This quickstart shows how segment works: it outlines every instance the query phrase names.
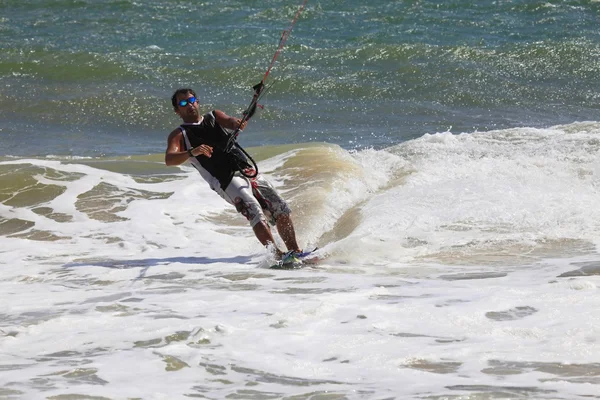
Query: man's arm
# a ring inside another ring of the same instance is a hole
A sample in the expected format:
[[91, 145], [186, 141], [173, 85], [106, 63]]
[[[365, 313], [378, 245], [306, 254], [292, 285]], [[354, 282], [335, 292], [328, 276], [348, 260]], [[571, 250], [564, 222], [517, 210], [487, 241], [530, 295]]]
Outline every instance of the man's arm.
[[181, 165], [192, 156], [196, 157], [200, 155], [211, 157], [213, 148], [210, 146], [203, 144], [194, 148], [189, 152], [185, 149], [182, 132], [178, 129], [173, 130], [168, 137], [168, 143], [165, 155], [165, 165], [170, 166]]
[[246, 126], [248, 121], [245, 121], [240, 127], [241, 119], [234, 117], [229, 116], [223, 112], [219, 110], [214, 111], [215, 118], [218, 124], [222, 127], [227, 129], [234, 130], [238, 128], [242, 131]]

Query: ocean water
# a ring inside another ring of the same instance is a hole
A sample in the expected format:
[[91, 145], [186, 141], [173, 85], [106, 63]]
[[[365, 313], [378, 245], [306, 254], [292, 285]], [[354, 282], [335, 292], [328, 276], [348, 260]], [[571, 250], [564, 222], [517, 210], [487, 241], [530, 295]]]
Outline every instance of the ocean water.
[[0, 393], [2, 399], [405, 399], [600, 399], [600, 85], [599, 0], [536, 1], [308, 1], [272, 71], [261, 109], [238, 139], [291, 205], [299, 243], [305, 248], [319, 247], [321, 263], [295, 271], [271, 271], [272, 255], [257, 242], [243, 217], [208, 188], [192, 166], [166, 167], [163, 160], [167, 134], [180, 123], [169, 102], [172, 91], [181, 86], [196, 88], [203, 110], [219, 109], [239, 116], [251, 100], [253, 85], [259, 82], [301, 2], [277, 1], [4, 0], [0, 2]]

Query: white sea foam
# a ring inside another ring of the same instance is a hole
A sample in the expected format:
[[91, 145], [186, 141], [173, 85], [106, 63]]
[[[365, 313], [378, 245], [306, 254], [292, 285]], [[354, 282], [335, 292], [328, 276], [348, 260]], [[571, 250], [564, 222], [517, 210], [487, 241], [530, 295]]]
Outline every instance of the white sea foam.
[[[291, 200], [301, 229], [300, 241], [309, 235], [330, 255], [317, 266], [294, 271], [266, 270], [268, 257], [243, 220], [188, 167], [173, 169], [170, 177], [150, 181], [81, 164], [46, 160], [10, 160], [0, 165], [33, 164], [47, 169], [32, 175], [41, 184], [61, 186], [63, 193], [34, 205], [0, 205], [0, 216], [4, 227], [18, 219], [35, 223], [33, 227], [2, 236], [0, 267], [0, 396], [30, 398], [74, 395], [155, 399], [205, 396], [211, 398], [319, 398], [415, 398], [431, 396], [474, 398], [508, 398], [506, 393], [532, 398], [574, 398], [595, 395], [598, 383], [599, 326], [598, 268], [598, 173], [597, 128], [583, 130], [572, 126], [543, 130], [529, 129], [459, 135], [433, 134], [384, 150], [347, 153], [337, 148], [323, 148], [339, 168], [295, 175], [291, 166], [301, 149], [264, 161], [265, 171]], [[314, 183], [319, 199], [315, 219], [300, 209], [311, 193], [310, 179], [318, 176]], [[53, 233], [54, 240], [36, 240], [25, 235], [35, 230]], [[101, 218], [91, 212], [93, 206], [115, 209]], [[71, 217], [70, 221], [42, 211], [46, 208]], [[76, 174], [65, 180], [48, 171]], [[90, 199], [90, 192], [100, 184], [104, 191]], [[292, 176], [306, 189], [295, 191]]]
[[[598, 239], [600, 214], [596, 206], [600, 201], [596, 171], [599, 165], [598, 150], [580, 144], [596, 140], [597, 132], [588, 137], [584, 135], [568, 135], [559, 130], [520, 130], [458, 135], [446, 133], [427, 136], [389, 149], [404, 161], [408, 175], [403, 183], [371, 196], [361, 208], [361, 224], [352, 234], [344, 251], [357, 247], [355, 241], [386, 251], [389, 257], [396, 258], [398, 246], [403, 246], [402, 257], [457, 251], [464, 247], [469, 254], [477, 247], [498, 252], [510, 245], [517, 251], [527, 251], [544, 243], [550, 246], [566, 246], [562, 251], [569, 252], [568, 241], [596, 243]], [[373, 252], [367, 252], [369, 258], [373, 258]]]

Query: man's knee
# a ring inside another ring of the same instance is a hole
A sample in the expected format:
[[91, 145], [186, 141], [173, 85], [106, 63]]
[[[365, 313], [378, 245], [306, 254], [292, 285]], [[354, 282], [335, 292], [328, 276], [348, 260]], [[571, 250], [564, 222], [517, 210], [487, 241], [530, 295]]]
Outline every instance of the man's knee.
[[237, 211], [243, 215], [249, 222], [253, 229], [260, 221], [266, 221], [266, 217], [257, 204], [251, 203], [245, 201], [240, 197], [235, 197], [234, 202]]

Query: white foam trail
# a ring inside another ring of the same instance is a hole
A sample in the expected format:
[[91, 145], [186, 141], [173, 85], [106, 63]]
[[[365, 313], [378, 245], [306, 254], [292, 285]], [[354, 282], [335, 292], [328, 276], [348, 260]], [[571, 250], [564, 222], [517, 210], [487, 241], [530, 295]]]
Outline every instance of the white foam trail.
[[[0, 237], [0, 395], [25, 398], [95, 396], [107, 398], [248, 398], [337, 396], [341, 398], [500, 397], [510, 393], [533, 398], [574, 398], [595, 396], [597, 386], [598, 322], [599, 258], [592, 244], [598, 237], [598, 173], [597, 128], [570, 125], [546, 130], [527, 129], [463, 135], [432, 134], [387, 150], [346, 153], [340, 149], [322, 149], [339, 168], [293, 173], [300, 149], [262, 163], [279, 188], [291, 197], [302, 225], [302, 190], [296, 191], [287, 176], [306, 186], [316, 183], [320, 206], [313, 235], [324, 235], [339, 228], [339, 219], [357, 216], [340, 238], [326, 244], [331, 256], [316, 267], [293, 271], [272, 271], [264, 268], [265, 253], [243, 220], [188, 167], [172, 170], [175, 176], [155, 183], [87, 166], [46, 160], [9, 161], [48, 167], [36, 177], [41, 182], [66, 188], [56, 199], [31, 206], [0, 205], [0, 221], [26, 220], [59, 237], [54, 240], [36, 240], [16, 234]], [[81, 208], [82, 199], [98, 184], [106, 188], [107, 197], [125, 205], [114, 220], [100, 221]], [[73, 216], [71, 220], [53, 219], [39, 207]], [[81, 174], [60, 180], [50, 170]], [[518, 252], [529, 252], [529, 259], [515, 257]]]

